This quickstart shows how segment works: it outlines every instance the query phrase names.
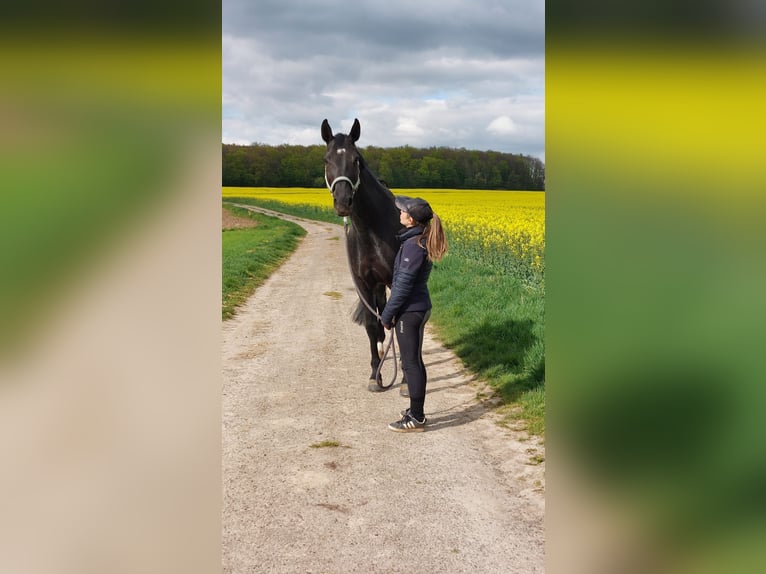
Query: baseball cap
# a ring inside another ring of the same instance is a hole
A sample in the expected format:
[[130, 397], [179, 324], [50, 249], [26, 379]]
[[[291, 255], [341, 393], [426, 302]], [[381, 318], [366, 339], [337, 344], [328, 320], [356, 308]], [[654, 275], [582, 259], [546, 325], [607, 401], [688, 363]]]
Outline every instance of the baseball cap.
[[405, 196], [396, 196], [395, 201], [396, 207], [403, 211], [407, 212], [414, 220], [420, 223], [427, 223], [433, 216], [433, 212], [431, 206], [424, 199]]

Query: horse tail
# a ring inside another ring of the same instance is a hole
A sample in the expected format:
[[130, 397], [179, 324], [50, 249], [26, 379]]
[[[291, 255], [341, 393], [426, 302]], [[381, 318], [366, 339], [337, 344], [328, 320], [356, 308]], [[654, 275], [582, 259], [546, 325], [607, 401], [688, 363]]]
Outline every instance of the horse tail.
[[375, 325], [378, 320], [367, 308], [360, 299], [353, 313], [352, 318], [353, 321], [358, 324], [366, 327]]
[[352, 315], [352, 321], [360, 325], [365, 325], [366, 321], [366, 316], [368, 316], [369, 312], [360, 300], [357, 305]]
[[384, 287], [377, 285], [369, 295], [370, 299], [366, 302], [376, 311], [372, 312], [363, 301], [361, 295], [358, 293], [359, 300], [356, 308], [353, 313], [353, 321], [358, 324], [363, 325], [368, 328], [376, 326], [379, 321], [379, 316], [382, 312], [386, 304], [386, 295]]

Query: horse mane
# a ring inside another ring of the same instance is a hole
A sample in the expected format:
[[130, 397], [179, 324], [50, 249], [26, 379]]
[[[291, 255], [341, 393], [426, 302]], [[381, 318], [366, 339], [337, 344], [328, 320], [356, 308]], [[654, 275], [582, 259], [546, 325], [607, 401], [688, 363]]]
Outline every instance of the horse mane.
[[374, 172], [372, 170], [362, 154], [357, 147], [357, 151], [359, 155], [359, 160], [361, 172], [363, 176], [367, 176], [366, 184], [370, 183], [380, 191], [383, 191], [385, 195], [389, 197], [392, 204], [395, 208], [395, 199], [394, 195], [388, 187], [389, 186], [384, 185]]

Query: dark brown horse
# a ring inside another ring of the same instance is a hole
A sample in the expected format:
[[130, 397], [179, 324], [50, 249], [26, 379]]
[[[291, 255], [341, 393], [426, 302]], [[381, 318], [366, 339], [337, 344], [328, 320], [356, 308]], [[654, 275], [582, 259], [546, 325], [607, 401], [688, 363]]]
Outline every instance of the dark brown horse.
[[[360, 296], [380, 315], [386, 303], [386, 287], [391, 285], [394, 259], [399, 248], [397, 234], [403, 229], [399, 221], [399, 211], [395, 206], [393, 193], [380, 182], [366, 164], [355, 143], [360, 138], [360, 122], [356, 118], [349, 134], [334, 134], [326, 118], [321, 124], [321, 135], [327, 146], [325, 157], [325, 177], [328, 188], [333, 196], [333, 203], [336, 214], [347, 220], [346, 246], [352, 278]], [[372, 369], [368, 386], [371, 391], [383, 390], [379, 373], [376, 380], [376, 372], [381, 361], [385, 331], [378, 318], [360, 301], [354, 314], [354, 320], [365, 327], [369, 339]]]

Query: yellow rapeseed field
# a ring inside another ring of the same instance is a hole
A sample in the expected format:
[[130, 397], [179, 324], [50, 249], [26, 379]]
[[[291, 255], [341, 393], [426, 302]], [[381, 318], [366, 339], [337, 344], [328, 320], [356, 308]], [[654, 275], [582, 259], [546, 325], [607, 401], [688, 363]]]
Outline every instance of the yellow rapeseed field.
[[332, 197], [328, 190], [324, 188], [280, 188], [258, 187], [223, 187], [223, 198], [241, 197], [246, 198], [253, 198], [277, 201], [293, 205], [297, 205], [301, 204], [326, 207], [332, 210]]
[[452, 247], [468, 255], [477, 254], [490, 263], [505, 270], [528, 266], [536, 273], [544, 272], [545, 224], [545, 192], [463, 190], [401, 189], [395, 193], [418, 196], [427, 200], [438, 215], [443, 219]]
[[[421, 197], [427, 200], [443, 221], [450, 243], [450, 250], [465, 256], [476, 257], [504, 271], [527, 271], [530, 275], [541, 276], [544, 272], [545, 226], [545, 192], [426, 189], [392, 189], [395, 194]], [[243, 188], [223, 187], [223, 197], [245, 197], [276, 201], [288, 204], [301, 204], [332, 209], [332, 197], [325, 188]]]

